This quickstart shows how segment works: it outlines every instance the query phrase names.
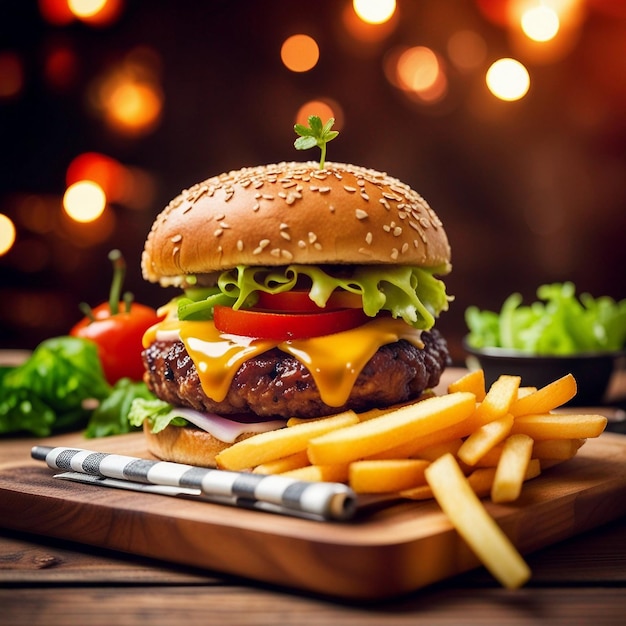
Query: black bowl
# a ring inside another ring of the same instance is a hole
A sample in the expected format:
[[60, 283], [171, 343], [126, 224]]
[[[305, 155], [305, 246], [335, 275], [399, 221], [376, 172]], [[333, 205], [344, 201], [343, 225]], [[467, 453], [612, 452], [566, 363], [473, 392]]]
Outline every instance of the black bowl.
[[469, 355], [468, 362], [470, 368], [480, 367], [484, 371], [486, 385], [491, 385], [501, 374], [520, 375], [524, 386], [541, 387], [569, 373], [573, 375], [577, 383], [577, 394], [568, 404], [574, 406], [596, 406], [606, 402], [606, 397], [612, 377], [626, 361], [626, 352], [583, 353], [578, 355], [554, 356], [533, 355], [502, 348], [473, 348], [465, 342], [464, 347]]

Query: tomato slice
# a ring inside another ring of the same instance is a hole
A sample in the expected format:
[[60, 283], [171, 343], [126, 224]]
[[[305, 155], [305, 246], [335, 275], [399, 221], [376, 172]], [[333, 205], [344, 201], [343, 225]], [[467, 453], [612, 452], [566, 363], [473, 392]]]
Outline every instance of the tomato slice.
[[257, 293], [259, 297], [256, 308], [272, 311], [289, 312], [322, 312], [344, 308], [353, 308], [362, 309], [362, 300], [360, 295], [345, 291], [337, 291], [333, 292], [328, 300], [325, 308], [318, 307], [317, 304], [310, 299], [308, 291], [291, 290], [284, 292], [272, 294], [264, 292]]
[[247, 309], [237, 310], [224, 306], [214, 306], [214, 325], [222, 333], [233, 334], [250, 337], [285, 341], [327, 335], [351, 329], [363, 324], [369, 319], [360, 308], [347, 308], [329, 311], [310, 313], [280, 313]]

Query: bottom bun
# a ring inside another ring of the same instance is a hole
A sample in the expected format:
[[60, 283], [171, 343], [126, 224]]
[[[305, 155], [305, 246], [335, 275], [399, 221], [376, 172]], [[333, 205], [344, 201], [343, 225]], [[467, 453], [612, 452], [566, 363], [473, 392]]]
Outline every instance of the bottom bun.
[[215, 457], [223, 450], [237, 442], [253, 435], [255, 433], [242, 433], [233, 443], [223, 442], [204, 430], [193, 427], [168, 426], [158, 433], [152, 433], [146, 420], [143, 425], [143, 429], [149, 452], [161, 460], [203, 467], [216, 468]]

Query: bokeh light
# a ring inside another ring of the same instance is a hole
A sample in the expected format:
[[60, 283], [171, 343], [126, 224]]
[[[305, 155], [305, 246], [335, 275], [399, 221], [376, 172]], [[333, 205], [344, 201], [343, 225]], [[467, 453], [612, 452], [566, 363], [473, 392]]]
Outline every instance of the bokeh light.
[[7, 215], [0, 213], [0, 256], [6, 254], [14, 245], [16, 238], [16, 229], [14, 223]]
[[97, 183], [89, 180], [83, 180], [70, 185], [67, 189], [63, 197], [63, 207], [67, 215], [75, 221], [83, 223], [95, 221], [101, 216], [105, 209], [107, 201], [105, 193]]
[[123, 9], [123, 0], [66, 0], [72, 14], [80, 20], [92, 26], [101, 27], [108, 26], [115, 22], [121, 14]]
[[447, 52], [450, 59], [456, 68], [462, 71], [468, 71], [479, 68], [484, 62], [487, 55], [487, 45], [483, 37], [476, 32], [471, 30], [461, 30], [452, 34], [447, 43]]
[[380, 24], [388, 21], [394, 15], [396, 8], [396, 0], [353, 0], [353, 5], [355, 13], [365, 22], [371, 24]]
[[324, 123], [331, 117], [335, 119], [335, 123], [332, 130], [341, 130], [344, 124], [343, 117], [343, 111], [338, 103], [330, 99], [316, 99], [305, 102], [297, 111], [294, 122], [299, 124], [308, 125], [308, 118], [312, 115], [318, 115]]
[[319, 59], [319, 48], [317, 42], [311, 36], [304, 34], [296, 34], [287, 38], [283, 43], [281, 47], [281, 60], [288, 69], [294, 72], [305, 72], [311, 70], [317, 63]]
[[56, 26], [63, 26], [71, 23], [75, 19], [75, 15], [70, 8], [67, 0], [38, 0], [39, 11], [44, 19], [49, 23]]
[[530, 86], [530, 77], [528, 71], [523, 64], [516, 60], [511, 58], [502, 58], [493, 63], [488, 70], [486, 76], [486, 82], [489, 89], [493, 95], [502, 100], [507, 101], [513, 101], [518, 100], [524, 97], [528, 91]]
[[24, 84], [24, 73], [22, 61], [17, 53], [10, 51], [0, 52], [0, 99], [8, 99], [18, 96], [22, 91]]
[[142, 136], [154, 131], [160, 122], [163, 108], [163, 94], [159, 81], [160, 56], [150, 48], [138, 48], [130, 53], [121, 63], [111, 66], [107, 72], [96, 80], [93, 85], [91, 103], [96, 112], [100, 114], [109, 128], [123, 135], [135, 137]]
[[550, 7], [546, 5], [540, 5], [529, 8], [522, 14], [520, 23], [523, 31], [529, 38], [535, 41], [542, 42], [548, 41], [554, 38], [558, 33], [560, 26], [559, 18], [556, 12]]
[[441, 100], [446, 95], [448, 83], [442, 60], [432, 49], [424, 46], [412, 46], [414, 47], [396, 49], [388, 56], [385, 65], [385, 72], [389, 81], [406, 95], [410, 100], [428, 104], [432, 104]]

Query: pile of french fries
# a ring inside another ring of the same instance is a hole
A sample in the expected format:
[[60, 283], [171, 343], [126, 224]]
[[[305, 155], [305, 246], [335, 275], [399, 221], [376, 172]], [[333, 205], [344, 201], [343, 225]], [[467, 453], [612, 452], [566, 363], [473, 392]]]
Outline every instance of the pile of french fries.
[[544, 469], [572, 458], [588, 438], [600, 436], [608, 423], [604, 416], [552, 412], [576, 396], [576, 381], [572, 375], [567, 375], [541, 388], [523, 387], [519, 376], [502, 375], [487, 390], [483, 370], [473, 370], [449, 385], [447, 394], [430, 396], [412, 404], [386, 410], [377, 409], [360, 414], [351, 411], [319, 419], [290, 419], [286, 428], [256, 435], [235, 444], [218, 455], [217, 464], [222, 469], [284, 475], [307, 481], [346, 482], [358, 494], [394, 494], [407, 499], [435, 499], [452, 524], [489, 571], [507, 588], [522, 586], [530, 576], [530, 571], [520, 554], [487, 511], [481, 499], [490, 498], [493, 503], [513, 503], [520, 495], [524, 482], [538, 476]]

